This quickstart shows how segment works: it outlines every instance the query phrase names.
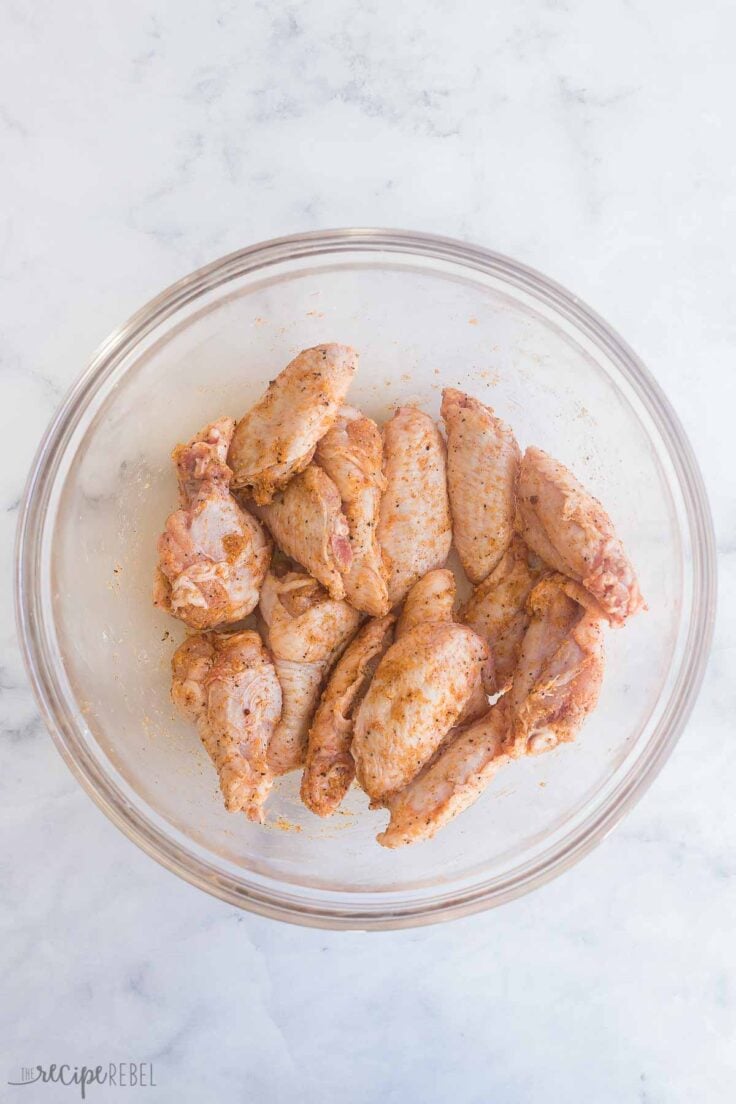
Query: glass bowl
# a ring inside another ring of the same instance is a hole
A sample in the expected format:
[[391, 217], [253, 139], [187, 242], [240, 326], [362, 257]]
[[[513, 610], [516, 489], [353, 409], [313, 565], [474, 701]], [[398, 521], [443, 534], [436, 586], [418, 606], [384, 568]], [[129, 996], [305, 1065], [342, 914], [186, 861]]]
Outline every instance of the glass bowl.
[[[323, 927], [373, 929], [416, 925], [460, 916], [513, 899], [564, 871], [604, 837], [653, 780], [682, 730], [701, 682], [712, 630], [715, 584], [713, 537], [706, 496], [687, 439], [660, 388], [621, 339], [574, 296], [532, 270], [489, 251], [447, 239], [394, 231], [353, 229], [293, 236], [244, 249], [195, 272], [157, 297], [106, 340], [57, 413], [40, 447], [28, 483], [18, 532], [17, 610], [26, 662], [45, 721], [66, 763], [103, 811], [141, 848], [179, 876], [231, 903], [270, 917]], [[361, 351], [361, 367], [349, 399], [380, 421], [396, 402], [417, 402], [436, 415], [442, 386], [460, 386], [492, 405], [514, 428], [522, 447], [533, 442], [567, 463], [607, 506], [638, 570], [650, 611], [608, 636], [608, 666], [601, 701], [575, 744], [505, 769], [477, 803], [430, 842], [388, 852], [374, 842], [387, 814], [368, 810], [365, 797], [354, 787], [341, 814], [324, 823], [297, 801], [298, 775], [281, 780], [270, 799], [265, 829], [223, 810], [213, 770], [193, 729], [175, 717], [169, 698], [169, 662], [185, 630], [150, 604], [156, 537], [177, 496], [169, 449], [223, 412], [239, 416], [299, 349], [326, 341], [350, 343]]]

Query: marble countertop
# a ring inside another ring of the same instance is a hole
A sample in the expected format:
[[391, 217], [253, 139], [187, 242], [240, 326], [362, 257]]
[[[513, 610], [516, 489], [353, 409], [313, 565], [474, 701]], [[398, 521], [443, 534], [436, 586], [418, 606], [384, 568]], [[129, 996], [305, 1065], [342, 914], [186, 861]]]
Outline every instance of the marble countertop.
[[[215, 0], [205, 5], [135, 0], [127, 5], [8, 2], [0, 9], [0, 182], [1, 594], [0, 823], [2, 827], [0, 1097], [27, 1102], [78, 1099], [76, 1089], [45, 1085], [5, 1088], [23, 1064], [153, 1061], [156, 1086], [144, 1098], [165, 1101], [445, 1102], [591, 1101], [597, 1104], [731, 1102], [736, 1078], [736, 814], [733, 804], [736, 612], [736, 491], [730, 447], [736, 403], [734, 274], [733, 48], [736, 8], [723, 0], [700, 6], [678, 0], [488, 3], [473, 0], [362, 4]], [[449, 926], [377, 935], [327, 933], [270, 923], [209, 898], [162, 870], [118, 833], [72, 780], [40, 722], [15, 643], [11, 595], [12, 544], [19, 498], [38, 439], [66, 387], [107, 332], [160, 289], [195, 267], [241, 245], [295, 231], [350, 224], [401, 226], [467, 238], [527, 262], [573, 289], [623, 333], [662, 383], [691, 437], [709, 487], [718, 533], [721, 579], [715, 648], [703, 692], [684, 736], [657, 782], [611, 838], [569, 873], [525, 899]], [[125, 1099], [125, 1090], [92, 1088], [88, 1100]]]

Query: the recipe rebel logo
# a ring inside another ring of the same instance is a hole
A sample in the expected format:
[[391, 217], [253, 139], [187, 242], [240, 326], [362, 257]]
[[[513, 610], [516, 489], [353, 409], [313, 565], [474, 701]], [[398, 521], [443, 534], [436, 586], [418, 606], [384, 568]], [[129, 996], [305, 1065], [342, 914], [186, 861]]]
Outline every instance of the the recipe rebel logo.
[[61, 1064], [22, 1066], [16, 1075], [9, 1078], [6, 1084], [16, 1087], [24, 1087], [32, 1084], [59, 1085], [78, 1088], [82, 1100], [87, 1100], [87, 1090], [93, 1086], [107, 1086], [115, 1088], [157, 1088], [152, 1063], [124, 1061], [122, 1062], [110, 1062], [94, 1066]]

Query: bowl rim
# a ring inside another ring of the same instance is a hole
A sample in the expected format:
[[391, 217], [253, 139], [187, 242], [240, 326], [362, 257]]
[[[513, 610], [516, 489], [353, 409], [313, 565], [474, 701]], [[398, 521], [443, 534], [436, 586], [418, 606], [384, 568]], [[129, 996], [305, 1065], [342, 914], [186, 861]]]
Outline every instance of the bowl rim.
[[[320, 928], [378, 930], [418, 926], [465, 916], [507, 902], [549, 881], [574, 865], [607, 836], [651, 784], [671, 753], [684, 728], [701, 687], [712, 641], [716, 602], [716, 556], [714, 531], [707, 494], [695, 456], [678, 418], [658, 383], [625, 341], [599, 315], [562, 286], [532, 268], [499, 253], [452, 238], [412, 231], [359, 227], [305, 232], [267, 240], [228, 254], [190, 273], [150, 300], [103, 341], [60, 404], [40, 442], [24, 489], [16, 535], [15, 584], [16, 621], [23, 659], [41, 715], [60, 754], [75, 777], [106, 816], [143, 851], [184, 880], [236, 906], [270, 918]], [[62, 695], [40, 631], [39, 558], [45, 508], [64, 449], [81, 414], [124, 354], [163, 321], [188, 303], [232, 278], [300, 257], [383, 250], [451, 262], [504, 279], [550, 303], [612, 357], [656, 425], [674, 469], [683, 498], [692, 546], [692, 619], [677, 678], [657, 731], [620, 785], [593, 813], [543, 855], [501, 878], [499, 885], [477, 887], [463, 893], [401, 905], [360, 903], [361, 894], [347, 895], [339, 905], [327, 899], [310, 903], [298, 901], [274, 887], [243, 883], [184, 848], [134, 808], [90, 754], [71, 750], [77, 727], [63, 708]]]

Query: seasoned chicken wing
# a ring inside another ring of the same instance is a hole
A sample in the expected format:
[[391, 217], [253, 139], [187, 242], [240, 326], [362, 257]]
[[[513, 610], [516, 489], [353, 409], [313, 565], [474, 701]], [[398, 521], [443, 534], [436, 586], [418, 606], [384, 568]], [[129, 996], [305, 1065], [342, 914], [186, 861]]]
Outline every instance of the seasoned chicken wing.
[[477, 586], [461, 613], [460, 620], [472, 627], [489, 645], [495, 664], [495, 681], [485, 681], [488, 693], [504, 692], [509, 688], [517, 664], [522, 641], [531, 617], [527, 604], [528, 597], [545, 570], [540, 560], [532, 554], [522, 540], [517, 537], [487, 579]]
[[378, 535], [388, 571], [389, 598], [392, 605], [402, 600], [411, 586], [428, 571], [444, 565], [451, 546], [452, 534], [446, 476], [446, 452], [444, 442], [431, 417], [414, 407], [406, 406], [399, 408], [384, 427], [384, 473], [386, 477], [386, 488], [381, 501]]
[[227, 811], [244, 811], [250, 820], [262, 822], [264, 804], [272, 785], [273, 777], [267, 762], [268, 745], [281, 713], [282, 695], [274, 666], [257, 632], [248, 631], [229, 635], [206, 633], [187, 638], [172, 658], [172, 697], [183, 716], [197, 724], [202, 741], [218, 773], [222, 793]]
[[518, 500], [520, 531], [526, 542], [549, 566], [580, 582], [600, 604], [611, 624], [620, 625], [644, 606], [634, 570], [615, 534], [612, 522], [598, 501], [588, 494], [566, 467], [537, 448], [528, 448], [522, 460]]
[[603, 610], [582, 587], [564, 576], [557, 574], [543, 579], [533, 590], [529, 599], [531, 621], [522, 642], [518, 666], [509, 695], [513, 724], [508, 750], [514, 757], [546, 751], [559, 743], [573, 740], [586, 717], [596, 705], [604, 672]]
[[[450, 622], [454, 620], [454, 608], [456, 593], [456, 580], [450, 569], [435, 569], [416, 582], [410, 590], [405, 600], [396, 630], [397, 641], [418, 624], [429, 622]], [[488, 708], [488, 698], [484, 688], [485, 684], [495, 684], [493, 655], [489, 653], [485, 662], [478, 668], [476, 684], [458, 720], [460, 724], [473, 720], [484, 714]]]
[[353, 408], [346, 406], [341, 409], [336, 421], [317, 445], [315, 460], [337, 486], [348, 527], [353, 559], [344, 579], [346, 597], [354, 607], [374, 616], [381, 616], [389, 610], [389, 603], [385, 567], [377, 535], [380, 502], [385, 483], [382, 468], [383, 449], [381, 435], [375, 423]]
[[470, 628], [452, 623], [432, 622], [417, 625], [391, 646], [381, 660], [367, 693], [356, 713], [352, 748], [358, 781], [375, 803], [381, 803], [408, 783], [429, 759], [461, 715], [478, 683], [480, 669], [489, 654], [485, 644]]
[[279, 547], [289, 556], [300, 564], [338, 600], [345, 596], [344, 578], [352, 563], [352, 554], [346, 518], [342, 512], [340, 495], [334, 483], [320, 467], [310, 464], [305, 471], [293, 478], [284, 490], [276, 494], [270, 504], [257, 508], [258, 515], [266, 524]]
[[225, 460], [233, 428], [232, 419], [224, 418], [209, 425], [187, 445], [179, 445], [172, 454], [178, 473], [181, 508], [170, 515], [158, 543], [159, 561], [154, 587], [154, 603], [195, 629], [206, 629], [235, 622], [248, 615], [257, 606], [259, 590], [271, 556], [271, 543], [257, 519], [239, 506], [230, 492], [231, 471]]
[[454, 543], [464, 570], [472, 583], [479, 583], [493, 571], [510, 544], [513, 534], [521, 453], [511, 428], [495, 416], [490, 408], [459, 390], [448, 388], [443, 391], [441, 410], [447, 433], [447, 470]]
[[302, 351], [270, 384], [267, 391], [237, 424], [230, 448], [229, 461], [234, 473], [233, 488], [248, 491], [259, 505], [268, 503], [278, 489], [284, 487], [291, 477], [305, 468], [311, 460], [318, 441], [330, 428], [344, 399], [357, 365], [358, 355], [351, 347], [337, 344], [326, 344]]
[[305, 757], [308, 733], [324, 676], [358, 627], [361, 615], [346, 602], [331, 599], [325, 590], [307, 574], [289, 572], [280, 577], [270, 571], [262, 587], [260, 610], [268, 630], [268, 638], [283, 696], [282, 717], [269, 743], [268, 760], [274, 774], [283, 774], [301, 766]]
[[412, 586], [406, 597], [396, 629], [396, 638], [399, 639], [418, 624], [429, 622], [449, 622], [453, 620], [453, 611], [456, 593], [456, 584], [454, 574], [448, 569], [435, 569], [425, 575]]
[[316, 815], [328, 816], [335, 812], [350, 787], [355, 774], [355, 763], [350, 751], [353, 731], [353, 713], [366, 690], [380, 657], [389, 645], [395, 619], [392, 614], [370, 621], [359, 631], [336, 664], [323, 693], [309, 733], [306, 763], [301, 786], [301, 799]]
[[567, 591], [565, 575], [551, 574], [544, 578], [533, 588], [527, 601], [529, 624], [522, 640], [519, 659], [510, 693], [515, 712], [527, 698], [545, 664], [555, 653], [583, 612], [583, 607]]
[[457, 730], [452, 738], [408, 785], [387, 801], [390, 817], [389, 825], [376, 839], [385, 847], [394, 848], [432, 838], [439, 829], [474, 803], [499, 770], [510, 758], [503, 750], [509, 728], [509, 709], [506, 699], [502, 699], [479, 720], [467, 727]]

